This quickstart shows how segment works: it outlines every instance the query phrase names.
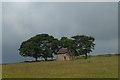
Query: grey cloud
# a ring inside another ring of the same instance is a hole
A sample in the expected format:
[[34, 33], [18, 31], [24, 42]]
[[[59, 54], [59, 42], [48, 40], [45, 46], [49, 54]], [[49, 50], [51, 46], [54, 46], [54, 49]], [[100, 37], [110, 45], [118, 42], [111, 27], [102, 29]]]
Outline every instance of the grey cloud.
[[63, 36], [67, 36], [70, 37], [74, 35], [80, 34], [90, 35], [96, 38], [96, 45], [95, 50], [93, 53], [93, 54], [108, 53], [117, 53], [117, 47], [118, 42], [116, 42], [118, 39], [118, 30], [117, 32], [118, 26], [118, 7], [117, 3], [91, 3], [93, 2], [87, 3], [44, 3], [40, 2], [36, 3], [28, 2], [30, 3], [3, 3], [2, 8], [3, 6], [3, 12], [2, 10], [3, 16], [2, 14], [3, 20], [3, 30], [2, 28], [3, 36], [3, 58], [7, 59], [6, 58], [8, 57], [7, 54], [11, 54], [13, 56], [8, 56], [10, 57], [14, 56], [21, 57], [18, 55], [18, 49], [20, 45], [23, 40], [26, 40], [32, 36], [33, 36], [39, 33], [47, 33], [56, 37], [59, 38]]
[[[0, 63], [2, 63], [2, 18], [0, 18]], [[0, 17], [2, 17], [2, 3], [0, 3]]]

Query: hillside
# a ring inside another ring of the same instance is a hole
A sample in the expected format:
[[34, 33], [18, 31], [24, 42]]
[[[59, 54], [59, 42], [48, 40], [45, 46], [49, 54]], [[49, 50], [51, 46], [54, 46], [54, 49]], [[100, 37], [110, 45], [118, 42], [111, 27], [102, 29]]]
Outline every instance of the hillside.
[[3, 75], [2, 73], [3, 78], [117, 78], [118, 76], [118, 56], [116, 55], [109, 55], [105, 56], [94, 56], [90, 57], [87, 59], [80, 58], [80, 59], [68, 61], [55, 61], [39, 62], [35, 62], [27, 63], [27, 62], [11, 64], [4, 64], [2, 65]]

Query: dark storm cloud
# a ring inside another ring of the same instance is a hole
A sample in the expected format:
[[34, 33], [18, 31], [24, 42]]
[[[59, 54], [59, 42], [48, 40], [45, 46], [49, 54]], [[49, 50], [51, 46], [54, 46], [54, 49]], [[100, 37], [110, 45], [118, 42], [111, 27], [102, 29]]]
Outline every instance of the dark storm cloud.
[[[2, 18], [0, 18], [0, 63], [2, 63]], [[0, 17], [2, 17], [2, 3], [0, 3]]]
[[[9, 58], [13, 57], [11, 56], [16, 56], [18, 59], [18, 49], [22, 41], [27, 39], [34, 35], [38, 34], [39, 33], [47, 33], [56, 37], [59, 38], [63, 36], [67, 36], [70, 37], [74, 35], [81, 34], [89, 35], [95, 37], [96, 41], [95, 40], [96, 44], [95, 51], [92, 53], [97, 54], [103, 53], [101, 54], [108, 53], [117, 53], [118, 44], [117, 40], [118, 42], [118, 10], [117, 3], [95, 3], [97, 2], [91, 3], [93, 2], [87, 3], [68, 3], [70, 2], [64, 3], [41, 3], [43, 2], [37, 3], [28, 2], [26, 3], [3, 3], [3, 7], [2, 5], [3, 11], [2, 10], [3, 16], [3, 30], [2, 28], [3, 34], [3, 58], [7, 59], [8, 56], [7, 56], [9, 53]], [[14, 60], [16, 59], [11, 59]]]

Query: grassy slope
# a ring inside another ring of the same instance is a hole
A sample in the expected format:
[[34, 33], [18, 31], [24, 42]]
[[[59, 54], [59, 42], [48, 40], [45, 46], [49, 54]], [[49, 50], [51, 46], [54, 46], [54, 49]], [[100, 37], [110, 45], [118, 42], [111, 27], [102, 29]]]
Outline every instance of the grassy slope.
[[43, 62], [27, 63], [22, 63], [10, 64], [4, 65], [2, 66], [3, 74], [2, 73], [4, 79], [5, 78], [36, 78], [78, 78], [76, 77], [83, 78], [117, 78], [118, 76], [118, 56], [99, 56], [95, 57], [91, 57], [86, 60], [84, 59], [79, 59], [71, 61], [53, 61]]

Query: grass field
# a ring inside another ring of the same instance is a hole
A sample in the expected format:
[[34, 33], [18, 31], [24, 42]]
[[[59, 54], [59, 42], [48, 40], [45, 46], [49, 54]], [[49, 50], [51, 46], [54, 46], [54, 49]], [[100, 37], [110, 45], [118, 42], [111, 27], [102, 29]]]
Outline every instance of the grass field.
[[24, 63], [7, 64], [3, 64], [2, 67], [3, 72], [2, 75], [3, 78], [118, 78], [118, 57], [117, 55], [114, 55], [110, 56], [97, 56], [91, 57], [87, 59], [83, 59], [83, 58], [75, 60], [67, 61], [54, 61], [40, 62]]

